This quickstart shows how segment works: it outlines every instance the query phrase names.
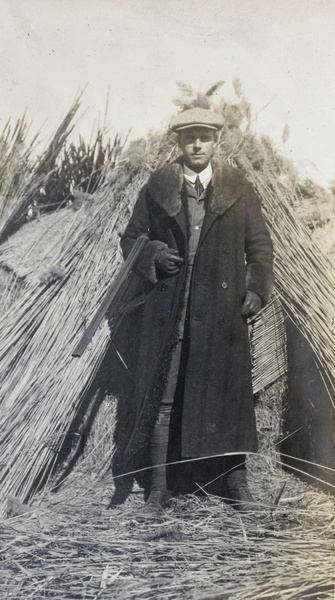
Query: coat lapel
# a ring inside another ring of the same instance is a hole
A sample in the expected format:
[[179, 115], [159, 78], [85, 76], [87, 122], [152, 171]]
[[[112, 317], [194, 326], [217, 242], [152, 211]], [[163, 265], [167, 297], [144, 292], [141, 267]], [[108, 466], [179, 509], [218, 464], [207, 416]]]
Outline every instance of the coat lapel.
[[209, 206], [210, 212], [222, 215], [230, 209], [241, 196], [242, 191], [241, 186], [241, 178], [238, 170], [225, 163], [216, 163], [214, 160], [213, 165], [213, 172], [212, 183], [213, 191]]
[[225, 214], [235, 203], [241, 196], [240, 178], [237, 170], [224, 163], [219, 164], [213, 161], [213, 169], [212, 186], [208, 209], [204, 221], [199, 245], [201, 245], [217, 218]]
[[186, 217], [181, 198], [181, 191], [184, 183], [183, 170], [180, 162], [175, 162], [160, 169], [153, 173], [149, 178], [147, 186], [149, 194], [153, 199], [169, 216], [174, 218], [182, 231], [184, 236], [187, 237], [187, 226]]
[[176, 162], [165, 166], [152, 173], [148, 181], [147, 186], [148, 191], [153, 200], [170, 216], [174, 217], [182, 211], [182, 205], [180, 193], [183, 185], [183, 171], [180, 163]]

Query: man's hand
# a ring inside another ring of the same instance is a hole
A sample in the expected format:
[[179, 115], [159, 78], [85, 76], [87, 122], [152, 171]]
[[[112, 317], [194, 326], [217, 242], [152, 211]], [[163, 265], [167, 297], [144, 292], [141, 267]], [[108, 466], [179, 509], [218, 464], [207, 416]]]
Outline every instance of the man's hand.
[[261, 299], [257, 293], [247, 290], [241, 313], [245, 317], [251, 317], [257, 314], [261, 308]]
[[180, 265], [184, 262], [184, 259], [180, 257], [178, 251], [174, 249], [167, 248], [161, 250], [157, 255], [155, 261], [156, 266], [159, 271], [169, 275], [173, 275], [178, 273], [180, 269]]

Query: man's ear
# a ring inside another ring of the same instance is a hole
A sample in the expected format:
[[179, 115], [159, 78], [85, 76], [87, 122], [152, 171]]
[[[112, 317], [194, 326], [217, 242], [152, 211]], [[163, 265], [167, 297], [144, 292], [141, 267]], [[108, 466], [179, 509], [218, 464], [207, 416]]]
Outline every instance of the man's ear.
[[215, 148], [217, 147], [219, 136], [217, 131], [215, 131], [214, 134], [214, 140]]

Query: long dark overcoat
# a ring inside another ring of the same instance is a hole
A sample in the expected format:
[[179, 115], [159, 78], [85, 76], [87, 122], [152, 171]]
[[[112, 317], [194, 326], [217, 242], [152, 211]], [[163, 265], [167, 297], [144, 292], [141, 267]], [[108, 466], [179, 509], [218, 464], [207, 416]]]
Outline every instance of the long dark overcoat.
[[[214, 164], [212, 182], [207, 190], [206, 213], [192, 274], [188, 312], [188, 326], [189, 344], [184, 379], [181, 438], [183, 457], [211, 456], [233, 452], [256, 452], [257, 445], [247, 324], [240, 311], [248, 288], [261, 296], [263, 305], [268, 301], [273, 284], [272, 265], [272, 242], [261, 212], [261, 203], [252, 186], [239, 170], [224, 163]], [[154, 172], [141, 192], [121, 241], [123, 252], [126, 257], [136, 238], [145, 231], [149, 236], [149, 241], [140, 258], [136, 269], [146, 282], [145, 302], [138, 351], [138, 360], [135, 380], [131, 423], [133, 428], [124, 453], [130, 458], [139, 457], [148, 445], [165, 387], [172, 354], [178, 337], [178, 324], [181, 317], [185, 285], [189, 230], [186, 187], [184, 181], [181, 159]], [[178, 250], [185, 261], [177, 275], [169, 276], [156, 274], [155, 257], [164, 246]]]

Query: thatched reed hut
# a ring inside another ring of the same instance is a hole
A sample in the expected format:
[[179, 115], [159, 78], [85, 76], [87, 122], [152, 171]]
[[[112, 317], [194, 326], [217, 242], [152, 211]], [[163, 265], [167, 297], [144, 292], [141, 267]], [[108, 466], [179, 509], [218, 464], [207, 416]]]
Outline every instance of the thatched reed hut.
[[[118, 237], [128, 219], [139, 190], [154, 167], [174, 157], [177, 152], [174, 139], [155, 137], [134, 144], [115, 168], [110, 179], [92, 195], [80, 193], [72, 206], [49, 214], [23, 226], [0, 247], [3, 312], [1, 317], [2, 337], [0, 345], [0, 379], [2, 383], [0, 437], [3, 450], [0, 471], [2, 506], [10, 493], [26, 501], [42, 482], [45, 486], [56, 467], [62, 471], [80, 451], [85, 428], [91, 424], [104, 395], [107, 381], [119, 376], [112, 363], [111, 351], [117, 364], [127, 371], [128, 364], [110, 336], [108, 324], [104, 321], [81, 358], [73, 358], [71, 354], [122, 262], [118, 244]], [[328, 491], [335, 489], [333, 436], [334, 432], [335, 346], [333, 327], [335, 280], [328, 257], [313, 241], [311, 233], [297, 216], [296, 206], [302, 206], [295, 179], [290, 174], [290, 165], [281, 159], [268, 139], [258, 139], [250, 133], [249, 124], [242, 130], [242, 120], [250, 118], [244, 98], [231, 114], [231, 107], [224, 104], [218, 107], [227, 117], [219, 148], [220, 158], [242, 168], [262, 198], [264, 213], [275, 243], [276, 292], [272, 302], [250, 326], [250, 336], [254, 368], [254, 392], [259, 393], [288, 372], [289, 391], [286, 399], [283, 428], [278, 434], [287, 438], [283, 453], [294, 457], [286, 459], [298, 473], [307, 475], [310, 480], [324, 482]], [[305, 361], [301, 370], [301, 355]]]

